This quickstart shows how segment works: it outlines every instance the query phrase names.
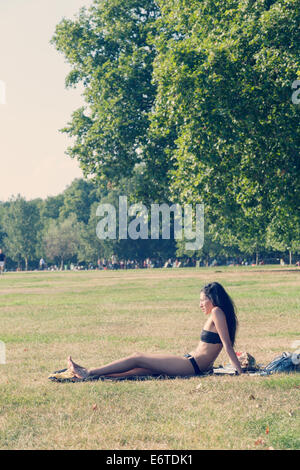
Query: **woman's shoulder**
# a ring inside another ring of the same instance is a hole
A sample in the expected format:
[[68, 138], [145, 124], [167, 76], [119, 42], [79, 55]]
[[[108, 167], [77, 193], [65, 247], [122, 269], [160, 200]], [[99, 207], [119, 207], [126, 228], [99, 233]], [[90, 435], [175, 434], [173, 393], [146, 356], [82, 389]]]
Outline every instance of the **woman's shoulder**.
[[217, 306], [213, 307], [212, 312], [213, 313], [217, 313], [219, 312], [224, 314], [224, 312], [220, 307]]
[[225, 313], [224, 312], [220, 307], [216, 306], [217, 307], [213, 307], [212, 312], [211, 310], [213, 320], [215, 318], [220, 318], [225, 316]]

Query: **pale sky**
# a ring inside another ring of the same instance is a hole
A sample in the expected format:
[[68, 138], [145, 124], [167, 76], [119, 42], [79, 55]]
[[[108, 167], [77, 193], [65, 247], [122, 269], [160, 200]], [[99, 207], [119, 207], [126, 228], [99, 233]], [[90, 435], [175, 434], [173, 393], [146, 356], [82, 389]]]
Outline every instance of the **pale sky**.
[[71, 18], [84, 6], [91, 6], [93, 0], [0, 0], [0, 201], [6, 201], [13, 195], [21, 194], [28, 200], [38, 197], [44, 198], [59, 194], [77, 177], [82, 177], [82, 173], [77, 162], [68, 157], [65, 152], [72, 142], [68, 136], [58, 131], [70, 121], [72, 112], [83, 104], [82, 90], [65, 89], [64, 80], [70, 69], [63, 56], [49, 42], [54, 33], [56, 24], [64, 17]]

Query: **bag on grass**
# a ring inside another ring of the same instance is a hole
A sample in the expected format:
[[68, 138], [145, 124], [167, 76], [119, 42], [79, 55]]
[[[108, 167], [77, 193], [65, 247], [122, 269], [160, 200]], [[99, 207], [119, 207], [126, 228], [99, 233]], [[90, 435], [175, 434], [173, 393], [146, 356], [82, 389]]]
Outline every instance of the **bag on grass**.
[[300, 352], [291, 353], [287, 352], [283, 352], [280, 356], [275, 357], [269, 364], [262, 369], [262, 375], [267, 375], [275, 373], [281, 373], [300, 372]]

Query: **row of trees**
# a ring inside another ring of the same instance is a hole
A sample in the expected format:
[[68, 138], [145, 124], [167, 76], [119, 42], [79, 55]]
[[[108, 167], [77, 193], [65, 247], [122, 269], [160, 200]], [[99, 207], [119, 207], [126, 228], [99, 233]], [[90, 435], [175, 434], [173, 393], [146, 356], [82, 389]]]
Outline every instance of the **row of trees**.
[[300, 106], [292, 101], [292, 85], [300, 75], [300, 5], [298, 0], [156, 0], [95, 0], [90, 9], [82, 9], [75, 20], [64, 19], [56, 28], [52, 43], [70, 65], [71, 71], [66, 78], [66, 87], [75, 87], [79, 82], [84, 85], [85, 106], [75, 111], [63, 131], [73, 138], [74, 143], [68, 150], [69, 155], [78, 160], [85, 176], [89, 176], [103, 188], [108, 184], [117, 192], [121, 178], [125, 177], [132, 182], [130, 193], [133, 199], [151, 202], [205, 203], [206, 237], [205, 250], [209, 247], [216, 252], [223, 246], [229, 252], [239, 250], [245, 253], [256, 252], [256, 259], [266, 247], [283, 251], [298, 252], [300, 243]]
[[118, 199], [120, 194], [124, 194], [128, 182], [124, 181], [117, 190], [107, 189], [105, 191], [101, 190], [91, 182], [80, 179], [76, 179], [62, 194], [42, 200], [38, 199], [27, 201], [19, 195], [4, 203], [0, 203], [0, 246], [6, 254], [9, 268], [38, 268], [40, 258], [44, 258], [48, 263], [55, 264], [61, 267], [66, 263], [90, 263], [96, 266], [99, 258], [109, 259], [114, 255], [119, 259], [140, 261], [150, 257], [158, 258], [163, 260], [175, 256], [176, 248], [174, 240], [106, 240], [98, 238], [96, 232], [97, 225], [100, 220], [96, 213], [99, 203], [112, 205], [118, 208]]
[[[223, 244], [214, 240], [213, 231], [206, 220], [205, 229], [205, 242], [201, 250], [190, 252], [185, 250], [185, 241], [175, 241], [172, 230], [170, 240], [159, 239], [155, 240], [148, 239], [104, 240], [97, 237], [96, 231], [99, 220], [105, 220], [97, 215], [97, 209], [100, 203], [105, 204], [109, 203], [118, 209], [119, 195], [128, 195], [134, 193], [134, 185], [141, 176], [138, 172], [135, 179], [124, 179], [120, 181], [118, 188], [113, 189], [109, 187], [104, 191], [93, 183], [82, 179], [76, 179], [62, 194], [42, 200], [38, 198], [27, 202], [23, 197], [18, 196], [5, 203], [0, 203], [0, 246], [8, 257], [8, 269], [18, 268], [35, 269], [39, 266], [39, 258], [44, 258], [48, 264], [55, 264], [60, 267], [70, 262], [96, 265], [99, 258], [111, 259], [114, 254], [118, 260], [136, 260], [140, 262], [148, 258], [159, 260], [161, 263], [170, 258], [187, 258], [201, 259], [205, 265], [216, 258], [223, 261], [234, 258], [246, 258], [255, 260], [256, 256], [255, 248], [248, 245], [248, 229], [245, 225], [244, 238], [241, 238], [240, 243], [232, 243], [227, 247], [227, 236]], [[284, 244], [278, 251], [278, 242], [274, 243], [269, 235], [265, 234], [266, 245], [262, 246], [261, 256], [275, 259], [283, 258], [286, 254], [286, 248]]]
[[[26, 202], [20, 197], [0, 205], [0, 235], [10, 257], [17, 262], [24, 258], [26, 267], [35, 257], [46, 256], [50, 259], [74, 259], [94, 262], [99, 257], [109, 257], [113, 253], [120, 258], [133, 258], [187, 256], [191, 257], [251, 256], [258, 262], [260, 254], [273, 251], [292, 254], [300, 252], [300, 106], [292, 98], [295, 80], [300, 78], [300, 0], [152, 0], [94, 0], [90, 9], [81, 9], [75, 20], [63, 19], [57, 26], [51, 42], [70, 65], [71, 70], [66, 79], [66, 88], [83, 83], [85, 106], [75, 110], [63, 131], [71, 137], [73, 143], [68, 150], [69, 157], [77, 159], [87, 180], [77, 180], [58, 197]], [[146, 206], [152, 203], [205, 204], [205, 244], [199, 252], [186, 252], [184, 242], [175, 244], [173, 240], [99, 240], [95, 233], [97, 222], [96, 209], [99, 203], [109, 202], [117, 207], [120, 194], [127, 195], [130, 203], [142, 201]]]

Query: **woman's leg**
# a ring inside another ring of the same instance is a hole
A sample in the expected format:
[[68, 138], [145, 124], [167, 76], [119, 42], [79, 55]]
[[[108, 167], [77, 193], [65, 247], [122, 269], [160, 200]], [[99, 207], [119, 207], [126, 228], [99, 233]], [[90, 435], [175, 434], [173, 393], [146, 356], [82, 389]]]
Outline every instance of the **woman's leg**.
[[106, 376], [109, 377], [121, 377], [138, 376], [142, 376], [151, 375], [152, 373], [153, 372], [149, 369], [143, 368], [136, 368], [125, 372], [119, 373], [114, 373]]
[[69, 357], [68, 362], [69, 367], [74, 373], [74, 375], [80, 378], [85, 378], [89, 376], [96, 376], [116, 374], [122, 374], [137, 368], [147, 369], [150, 373], [155, 374], [178, 375], [192, 375], [195, 373], [192, 365], [188, 359], [184, 357], [179, 357], [171, 355], [161, 354], [146, 354], [136, 353], [132, 355], [99, 368], [89, 370], [78, 365], [72, 361], [71, 357]]

